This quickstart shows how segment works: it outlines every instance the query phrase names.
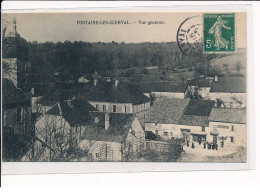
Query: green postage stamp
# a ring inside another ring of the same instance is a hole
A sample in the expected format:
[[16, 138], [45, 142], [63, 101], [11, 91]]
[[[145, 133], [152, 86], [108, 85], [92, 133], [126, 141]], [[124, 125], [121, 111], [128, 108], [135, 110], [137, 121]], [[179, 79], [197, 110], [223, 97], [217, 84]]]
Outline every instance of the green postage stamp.
[[203, 14], [204, 32], [204, 50], [202, 50], [206, 53], [229, 52], [235, 52], [236, 48], [235, 31], [235, 15], [234, 13], [230, 13], [224, 14], [225, 13], [217, 14], [219, 13], [213, 14]]

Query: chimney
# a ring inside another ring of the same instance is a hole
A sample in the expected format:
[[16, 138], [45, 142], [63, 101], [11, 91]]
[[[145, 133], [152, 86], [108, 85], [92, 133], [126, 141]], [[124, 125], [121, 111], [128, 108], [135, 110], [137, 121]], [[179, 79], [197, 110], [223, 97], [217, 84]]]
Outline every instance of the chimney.
[[94, 84], [96, 87], [98, 80], [98, 79], [94, 79]]
[[214, 105], [215, 108], [218, 108], [218, 102], [219, 101], [215, 100]]
[[215, 75], [215, 80], [213, 81], [217, 82], [218, 81], [218, 77], [219, 76]]
[[109, 126], [109, 113], [105, 113], [105, 130], [108, 130]]
[[118, 86], [119, 80], [117, 79], [115, 79], [115, 86]]

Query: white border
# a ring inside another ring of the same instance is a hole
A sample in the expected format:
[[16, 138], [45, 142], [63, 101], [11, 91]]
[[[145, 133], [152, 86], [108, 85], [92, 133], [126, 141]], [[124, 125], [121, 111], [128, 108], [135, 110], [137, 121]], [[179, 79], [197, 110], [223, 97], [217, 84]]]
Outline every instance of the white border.
[[[253, 61], [253, 29], [252, 6], [249, 6], [249, 2], [235, 2], [235, 4], [241, 4], [236, 6], [235, 7], [233, 2], [151, 2], [110, 2], [108, 5], [107, 2], [26, 2], [11, 2], [7, 1], [2, 3], [3, 13], [26, 12], [83, 12], [87, 11], [92, 12], [138, 12], [151, 11], [156, 12], [169, 11], [182, 12], [225, 11], [233, 12], [238, 11], [247, 11], [247, 64], [248, 80], [247, 84], [248, 94], [248, 112], [247, 116], [248, 126], [247, 134], [248, 142], [247, 163], [152, 163], [148, 162], [144, 163], [134, 163], [136, 162], [126, 163], [109, 162], [103, 163], [76, 162], [52, 163], [3, 163], [2, 166], [3, 174], [28, 174], [71, 173], [75, 173], [79, 174], [84, 173], [107, 172], [125, 172], [174, 171], [212, 170], [246, 170], [255, 168], [255, 156], [254, 105]], [[192, 6], [180, 6], [185, 4], [192, 5]], [[204, 6], [194, 6], [199, 4]], [[59, 9], [62, 7], [67, 9]]]

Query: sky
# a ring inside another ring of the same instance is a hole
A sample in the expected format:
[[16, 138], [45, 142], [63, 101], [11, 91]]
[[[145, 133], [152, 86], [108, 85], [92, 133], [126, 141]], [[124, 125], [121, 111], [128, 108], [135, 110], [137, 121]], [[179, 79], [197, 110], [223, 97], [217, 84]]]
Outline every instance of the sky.
[[[67, 40], [71, 41], [102, 42], [109, 42], [113, 41], [118, 42], [132, 43], [145, 42], [167, 42], [176, 41], [176, 37], [177, 31], [180, 25], [186, 18], [200, 14], [198, 13], [178, 12], [136, 13], [106, 13], [101, 13], [24, 13], [8, 14], [6, 21], [7, 20], [11, 20], [15, 16], [17, 23], [17, 30], [20, 35], [28, 41], [46, 42], [47, 41], [56, 42], [60, 41], [63, 42]], [[246, 48], [246, 13], [236, 13], [236, 36], [237, 46], [240, 48]], [[104, 20], [108, 21], [113, 20], [127, 20], [132, 24], [118, 25], [78, 25], [77, 21], [95, 20]], [[148, 25], [148, 21], [163, 21], [163, 24], [158, 24]], [[195, 23], [202, 23], [202, 17], [197, 17], [200, 19], [194, 20]], [[139, 21], [146, 22], [146, 24], [139, 24]]]

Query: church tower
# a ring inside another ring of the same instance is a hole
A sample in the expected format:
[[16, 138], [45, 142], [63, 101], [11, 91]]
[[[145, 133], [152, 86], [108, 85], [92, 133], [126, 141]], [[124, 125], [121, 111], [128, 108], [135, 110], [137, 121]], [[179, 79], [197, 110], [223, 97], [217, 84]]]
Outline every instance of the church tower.
[[18, 88], [22, 89], [26, 93], [30, 91], [30, 77], [31, 65], [29, 59], [29, 47], [27, 42], [25, 39], [21, 38], [17, 31], [16, 19], [14, 18], [12, 22], [8, 25], [7, 24], [3, 30], [2, 49], [3, 53], [2, 54], [2, 72], [3, 78], [7, 78], [8, 79]]

